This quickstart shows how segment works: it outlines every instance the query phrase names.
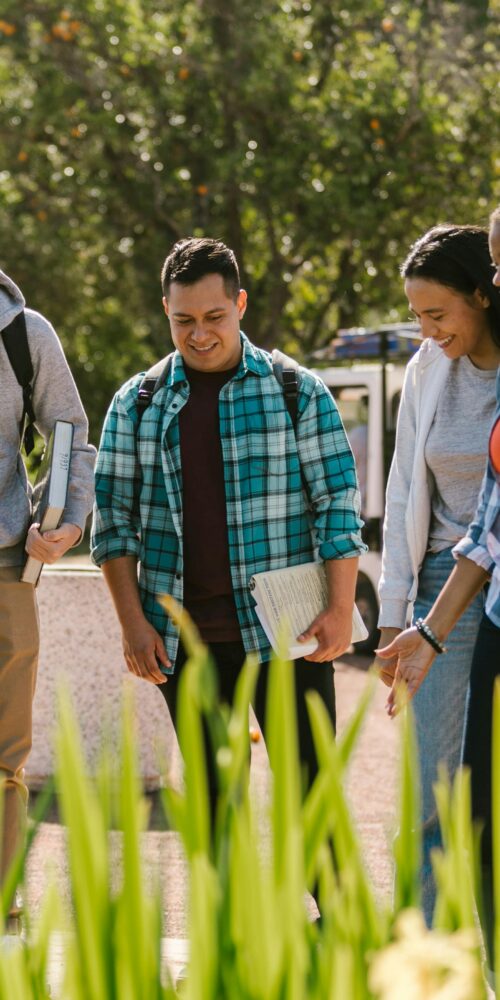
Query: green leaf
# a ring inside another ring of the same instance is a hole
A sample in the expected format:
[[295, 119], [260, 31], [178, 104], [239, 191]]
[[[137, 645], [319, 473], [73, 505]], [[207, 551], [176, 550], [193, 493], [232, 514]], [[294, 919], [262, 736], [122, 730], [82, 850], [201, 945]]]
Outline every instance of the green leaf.
[[399, 784], [399, 827], [393, 846], [395, 865], [395, 890], [394, 911], [396, 916], [403, 908], [419, 906], [420, 897], [421, 831], [420, 812], [419, 773], [415, 729], [411, 706], [407, 705], [401, 713], [400, 769]]

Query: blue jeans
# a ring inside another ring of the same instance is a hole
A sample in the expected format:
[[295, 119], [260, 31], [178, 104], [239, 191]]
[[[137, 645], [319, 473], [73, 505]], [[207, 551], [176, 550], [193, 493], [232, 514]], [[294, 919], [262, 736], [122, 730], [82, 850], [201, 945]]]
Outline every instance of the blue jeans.
[[[429, 673], [413, 700], [421, 774], [421, 810], [423, 829], [423, 850], [421, 878], [423, 911], [427, 924], [431, 926], [436, 893], [430, 854], [433, 848], [441, 846], [441, 839], [433, 790], [433, 785], [438, 777], [438, 763], [444, 762], [451, 780], [460, 764], [468, 688], [473, 652], [484, 605], [484, 595], [479, 593], [445, 641], [448, 653], [437, 656]], [[413, 619], [426, 616], [455, 564], [450, 548], [439, 553], [426, 555], [421, 571]]]
[[482, 902], [482, 923], [490, 968], [493, 968], [494, 944], [494, 907], [492, 869], [493, 865], [492, 850], [492, 743], [493, 699], [495, 683], [500, 673], [500, 630], [484, 613], [480, 626], [472, 663], [463, 755], [463, 761], [471, 770], [472, 811], [474, 819], [484, 825], [481, 846]]

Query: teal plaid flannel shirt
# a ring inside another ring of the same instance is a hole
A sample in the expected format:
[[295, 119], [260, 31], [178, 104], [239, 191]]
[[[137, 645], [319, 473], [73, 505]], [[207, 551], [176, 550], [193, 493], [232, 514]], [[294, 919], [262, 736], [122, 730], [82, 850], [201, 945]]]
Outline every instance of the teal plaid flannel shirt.
[[[270, 657], [269, 643], [256, 615], [248, 581], [254, 573], [299, 564], [317, 558], [325, 559], [356, 557], [367, 548], [361, 540], [360, 502], [354, 461], [335, 402], [323, 382], [306, 369], [300, 369], [297, 424], [295, 434], [284, 400], [283, 391], [273, 372], [270, 354], [256, 347], [242, 334], [242, 359], [234, 377], [221, 389], [219, 407], [224, 472], [230, 565], [236, 606], [244, 649], [257, 652], [263, 662]], [[138, 559], [140, 596], [145, 616], [163, 637], [169, 658], [174, 665], [178, 646], [178, 632], [157, 601], [157, 596], [168, 592], [182, 605], [183, 589], [182, 491], [178, 413], [190, 397], [181, 355], [176, 351], [165, 385], [157, 392], [139, 424], [136, 403], [141, 374], [135, 376], [116, 393], [105, 420], [96, 467], [96, 500], [92, 533], [92, 558], [97, 565], [128, 554]]]

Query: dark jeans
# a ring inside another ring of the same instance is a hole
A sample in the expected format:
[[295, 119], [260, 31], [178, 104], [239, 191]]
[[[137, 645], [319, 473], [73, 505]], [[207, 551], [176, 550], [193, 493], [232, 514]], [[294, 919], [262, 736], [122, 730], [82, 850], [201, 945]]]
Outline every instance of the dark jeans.
[[466, 720], [463, 760], [471, 769], [472, 816], [484, 824], [481, 848], [481, 857], [483, 880], [484, 929], [491, 958], [493, 922], [492, 888], [492, 741], [493, 699], [495, 680], [500, 674], [500, 629], [484, 614], [480, 625], [472, 662], [469, 699]]
[[[301, 658], [292, 662], [291, 667], [295, 674], [296, 706], [300, 760], [303, 768], [305, 791], [309, 788], [317, 774], [318, 766], [305, 698], [306, 692], [310, 690], [318, 692], [335, 727], [336, 717], [333, 666], [329, 663], [314, 663]], [[236, 683], [246, 656], [242, 642], [210, 643], [210, 649], [216, 665], [219, 688], [220, 701], [232, 705]], [[174, 727], [176, 729], [178, 683], [186, 660], [185, 650], [180, 645], [175, 671], [166, 683], [158, 686], [167, 703]], [[253, 707], [265, 739], [266, 731], [266, 703], [269, 672], [269, 663], [263, 663], [260, 668]], [[208, 779], [212, 813], [214, 817], [217, 795], [217, 780], [212, 750], [207, 731], [204, 726]]]

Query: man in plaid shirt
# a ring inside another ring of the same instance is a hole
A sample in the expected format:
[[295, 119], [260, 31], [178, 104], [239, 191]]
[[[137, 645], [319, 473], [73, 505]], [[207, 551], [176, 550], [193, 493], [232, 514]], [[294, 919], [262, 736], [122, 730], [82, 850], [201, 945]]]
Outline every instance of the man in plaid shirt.
[[[335, 404], [325, 385], [309, 371], [300, 368], [295, 431], [268, 353], [251, 344], [239, 328], [247, 303], [233, 252], [221, 243], [207, 239], [187, 239], [175, 245], [162, 270], [163, 303], [176, 350], [166, 380], [139, 421], [137, 398], [142, 375], [133, 376], [116, 394], [105, 420], [96, 471], [96, 501], [92, 547], [93, 560], [103, 569], [122, 626], [124, 655], [130, 672], [157, 685], [166, 700], [175, 726], [178, 680], [186, 659], [176, 629], [157, 601], [157, 594], [170, 593], [189, 611], [215, 658], [221, 699], [230, 704], [239, 672], [247, 653], [256, 650], [262, 663], [254, 707], [265, 733], [265, 704], [270, 646], [254, 611], [249, 585], [251, 574], [307, 562], [318, 556], [326, 562], [329, 605], [310, 625], [302, 639], [318, 638], [316, 653], [294, 661], [301, 760], [311, 782], [318, 769], [305, 702], [306, 690], [318, 690], [334, 724], [335, 708], [332, 661], [349, 647], [359, 552], [364, 552], [354, 460]], [[209, 760], [212, 799], [216, 796], [216, 776]]]

